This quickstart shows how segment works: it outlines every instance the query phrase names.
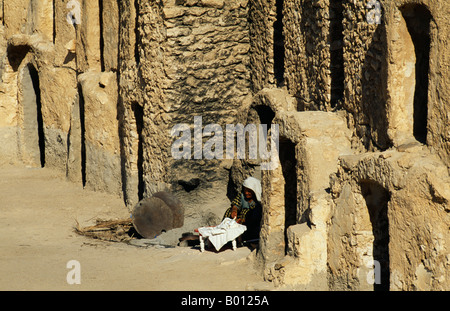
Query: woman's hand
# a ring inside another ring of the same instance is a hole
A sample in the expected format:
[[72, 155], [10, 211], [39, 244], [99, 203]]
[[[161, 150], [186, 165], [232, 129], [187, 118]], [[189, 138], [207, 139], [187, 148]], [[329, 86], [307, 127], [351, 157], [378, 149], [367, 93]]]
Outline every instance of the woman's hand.
[[235, 206], [233, 206], [231, 210], [231, 217], [232, 219], [236, 219], [237, 217], [238, 212], [238, 208]]

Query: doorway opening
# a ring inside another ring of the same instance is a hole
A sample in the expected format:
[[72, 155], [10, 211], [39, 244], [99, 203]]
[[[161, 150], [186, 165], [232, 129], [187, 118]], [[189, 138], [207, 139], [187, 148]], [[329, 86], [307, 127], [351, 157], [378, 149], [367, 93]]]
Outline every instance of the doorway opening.
[[259, 118], [260, 124], [266, 124], [269, 129], [275, 116], [275, 112], [273, 111], [271, 107], [262, 105], [258, 106], [256, 106], [255, 109], [257, 113]]
[[388, 291], [390, 287], [390, 274], [389, 265], [390, 261], [389, 256], [389, 230], [388, 205], [390, 198], [390, 193], [378, 183], [373, 181], [362, 181], [360, 184], [361, 188], [361, 192], [364, 198], [369, 214], [373, 236], [373, 258], [374, 262], [378, 262], [379, 271], [375, 270], [375, 280], [379, 280], [378, 282], [374, 282], [374, 291]]
[[23, 120], [24, 142], [25, 151], [30, 161], [34, 164], [44, 167], [45, 165], [45, 138], [44, 125], [42, 113], [41, 97], [38, 72], [32, 64], [29, 64], [23, 68], [22, 85], [22, 92]]
[[280, 139], [279, 146], [279, 155], [282, 172], [284, 179], [284, 195], [285, 221], [284, 226], [285, 248], [285, 252], [287, 255], [287, 249], [288, 245], [287, 240], [287, 231], [288, 227], [297, 223], [297, 176], [295, 152], [295, 144], [287, 139]]
[[144, 195], [145, 187], [143, 176], [143, 140], [142, 136], [143, 122], [143, 115], [144, 117], [143, 107], [137, 103], [133, 103], [131, 107], [132, 109], [135, 121], [135, 127], [137, 140], [135, 143], [137, 146], [137, 157], [136, 162], [137, 168], [136, 166], [138, 177], [138, 197], [139, 201], [143, 199]]

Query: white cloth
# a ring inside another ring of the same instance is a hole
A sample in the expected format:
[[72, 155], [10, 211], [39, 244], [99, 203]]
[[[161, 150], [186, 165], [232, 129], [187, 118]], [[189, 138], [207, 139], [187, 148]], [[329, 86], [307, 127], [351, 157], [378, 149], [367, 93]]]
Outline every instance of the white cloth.
[[257, 201], [261, 202], [261, 197], [262, 189], [260, 180], [257, 179], [257, 178], [251, 177], [249, 177], [243, 181], [243, 186], [250, 189], [255, 193]]
[[218, 252], [222, 246], [231, 241], [232, 241], [242, 234], [247, 229], [245, 225], [238, 224], [235, 220], [229, 218], [225, 218], [222, 223], [217, 226], [213, 227], [204, 227], [198, 228], [198, 232], [205, 238], [208, 238]]

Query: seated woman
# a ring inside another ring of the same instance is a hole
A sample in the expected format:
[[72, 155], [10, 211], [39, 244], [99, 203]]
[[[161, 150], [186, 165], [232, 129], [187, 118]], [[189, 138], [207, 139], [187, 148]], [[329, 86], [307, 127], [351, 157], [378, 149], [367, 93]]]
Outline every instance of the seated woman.
[[[253, 177], [248, 177], [244, 182], [242, 188], [242, 192], [239, 193], [232, 202], [230, 207], [226, 211], [221, 222], [226, 218], [236, 219], [236, 222], [246, 226], [246, 230], [238, 239], [239, 243], [246, 242], [254, 242], [259, 239], [260, 228], [262, 215], [261, 196], [261, 184], [259, 180]], [[181, 242], [191, 240], [198, 241], [199, 236], [190, 234], [184, 236], [178, 240]], [[196, 229], [197, 233], [200, 229]]]
[[235, 220], [239, 223], [245, 225], [247, 229], [242, 236], [242, 241], [247, 241], [259, 239], [259, 235], [262, 215], [261, 196], [261, 184], [259, 180], [253, 177], [249, 177], [243, 182], [242, 192], [239, 193], [232, 202], [231, 207], [226, 210], [223, 219], [227, 217]]

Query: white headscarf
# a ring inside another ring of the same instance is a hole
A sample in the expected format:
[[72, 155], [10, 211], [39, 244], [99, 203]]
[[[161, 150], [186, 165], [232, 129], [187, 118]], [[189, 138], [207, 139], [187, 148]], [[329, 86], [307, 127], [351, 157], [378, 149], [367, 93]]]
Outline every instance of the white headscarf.
[[262, 194], [261, 182], [257, 178], [251, 177], [249, 177], [243, 181], [243, 186], [250, 189], [255, 193], [257, 201], [261, 202], [261, 192]]

